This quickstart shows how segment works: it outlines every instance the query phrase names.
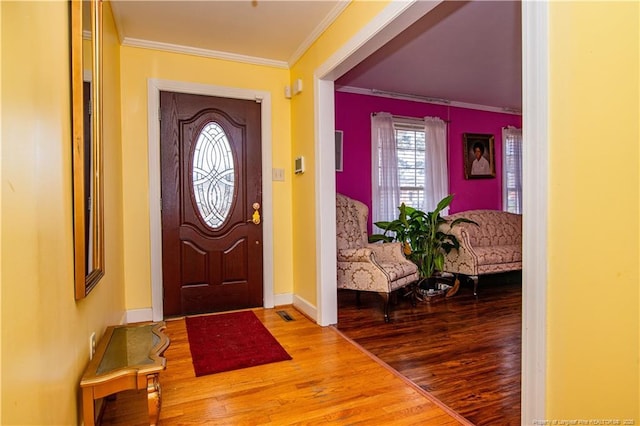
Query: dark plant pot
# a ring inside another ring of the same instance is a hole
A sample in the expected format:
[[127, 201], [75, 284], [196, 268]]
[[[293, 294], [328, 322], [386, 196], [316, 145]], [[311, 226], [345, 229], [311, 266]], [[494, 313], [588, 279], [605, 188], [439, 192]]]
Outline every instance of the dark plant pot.
[[437, 282], [436, 277], [432, 276], [431, 277], [425, 278], [421, 278], [421, 279], [418, 285], [420, 289], [425, 290], [433, 289], [434, 291], [437, 287]]

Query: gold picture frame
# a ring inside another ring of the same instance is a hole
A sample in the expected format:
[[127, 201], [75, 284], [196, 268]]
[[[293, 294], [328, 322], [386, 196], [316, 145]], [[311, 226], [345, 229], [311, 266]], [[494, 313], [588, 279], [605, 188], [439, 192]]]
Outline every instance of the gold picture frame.
[[495, 169], [494, 140], [494, 134], [463, 133], [463, 156], [465, 179], [480, 179], [495, 178], [496, 174]]
[[74, 252], [74, 269], [75, 299], [83, 299], [95, 287], [104, 274], [104, 265], [102, 155], [102, 59], [101, 51], [102, 37], [102, 0], [72, 0], [70, 4], [71, 10], [71, 59], [72, 115], [73, 185]]

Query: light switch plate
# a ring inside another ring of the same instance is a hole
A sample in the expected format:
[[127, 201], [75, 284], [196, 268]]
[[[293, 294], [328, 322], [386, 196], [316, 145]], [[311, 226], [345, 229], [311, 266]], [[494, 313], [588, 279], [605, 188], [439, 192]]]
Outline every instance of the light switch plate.
[[285, 170], [281, 168], [273, 168], [272, 171], [272, 181], [284, 181], [285, 179]]

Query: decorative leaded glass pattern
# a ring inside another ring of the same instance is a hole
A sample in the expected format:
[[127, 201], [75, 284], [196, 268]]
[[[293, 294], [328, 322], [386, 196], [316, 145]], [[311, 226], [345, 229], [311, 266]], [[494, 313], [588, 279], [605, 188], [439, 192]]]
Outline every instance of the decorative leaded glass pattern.
[[220, 125], [215, 122], [210, 122], [203, 129], [198, 137], [193, 154], [193, 188], [195, 201], [199, 212], [205, 223], [212, 228], [219, 228], [226, 220], [231, 210], [235, 187], [235, 171], [232, 151], [226, 134]]

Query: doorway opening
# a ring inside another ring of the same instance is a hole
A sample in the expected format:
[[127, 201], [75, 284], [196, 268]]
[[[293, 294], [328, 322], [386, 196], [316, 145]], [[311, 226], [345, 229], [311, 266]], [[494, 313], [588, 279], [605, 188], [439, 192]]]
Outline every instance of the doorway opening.
[[[522, 2], [523, 91], [523, 139], [527, 141], [523, 148], [523, 241], [522, 390], [521, 419], [525, 425], [537, 418], [544, 418], [546, 407], [546, 307], [547, 241], [548, 123], [548, 4], [536, 2]], [[317, 275], [317, 321], [321, 326], [337, 323], [337, 304], [335, 218], [334, 81], [374, 51], [411, 24], [411, 17], [418, 19], [440, 2], [416, 2], [402, 5], [391, 3], [378, 17], [376, 24], [364, 28], [315, 71], [315, 96], [316, 174], [315, 178], [316, 198], [316, 233], [319, 237], [316, 243]]]

